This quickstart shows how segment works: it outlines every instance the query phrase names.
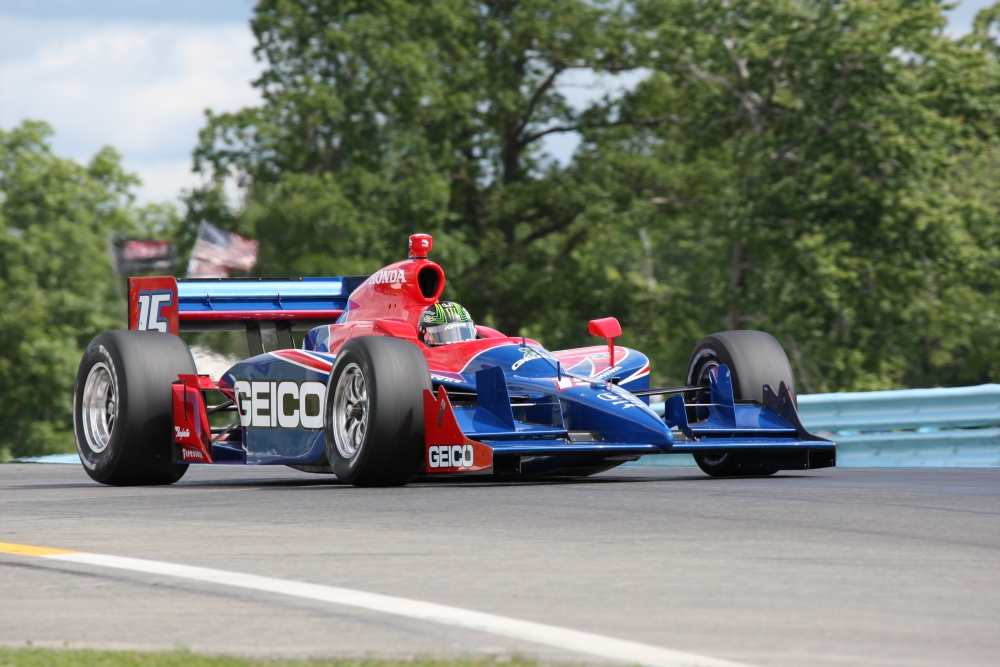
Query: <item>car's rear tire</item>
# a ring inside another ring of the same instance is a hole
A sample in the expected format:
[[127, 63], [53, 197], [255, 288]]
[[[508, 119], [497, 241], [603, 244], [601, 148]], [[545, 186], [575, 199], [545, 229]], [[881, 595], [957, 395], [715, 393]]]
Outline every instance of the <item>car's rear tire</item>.
[[118, 486], [170, 484], [181, 478], [189, 466], [172, 461], [172, 385], [180, 373], [197, 373], [195, 363], [185, 342], [176, 336], [157, 332], [135, 331], [111, 331], [96, 336], [86, 348], [78, 370], [74, 393], [74, 430], [78, 453], [88, 475], [97, 482]]
[[[735, 399], [763, 402], [763, 386], [768, 384], [776, 393], [782, 381], [786, 384], [794, 402], [796, 397], [794, 378], [787, 356], [775, 338], [766, 332], [742, 330], [713, 333], [699, 341], [691, 355], [685, 383], [690, 386], [702, 386], [706, 388], [697, 402], [706, 402], [709, 370], [720, 365], [725, 365], [730, 369]], [[780, 470], [779, 465], [765, 456], [728, 452], [716, 454], [699, 454], [694, 456], [697, 465], [707, 474], [719, 477], [754, 475], [770, 475]]]
[[399, 486], [410, 482], [420, 471], [423, 463], [424, 437], [423, 390], [431, 388], [429, 369], [425, 357], [415, 344], [404, 340], [380, 336], [365, 336], [348, 341], [339, 352], [331, 372], [326, 399], [324, 429], [326, 452], [333, 470], [339, 479], [358, 486]]

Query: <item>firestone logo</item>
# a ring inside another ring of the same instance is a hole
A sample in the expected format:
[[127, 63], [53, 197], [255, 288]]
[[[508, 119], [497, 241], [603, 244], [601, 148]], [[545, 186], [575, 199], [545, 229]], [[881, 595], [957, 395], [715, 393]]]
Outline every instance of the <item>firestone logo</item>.
[[405, 271], [399, 269], [380, 270], [372, 276], [368, 282], [370, 285], [389, 284], [395, 284], [406, 283]]

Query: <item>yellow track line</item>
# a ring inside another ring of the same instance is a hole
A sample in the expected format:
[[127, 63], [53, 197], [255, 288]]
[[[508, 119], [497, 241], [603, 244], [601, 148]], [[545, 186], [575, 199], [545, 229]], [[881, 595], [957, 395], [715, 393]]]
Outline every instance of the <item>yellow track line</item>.
[[47, 556], [61, 554], [71, 554], [80, 552], [58, 549], [28, 545], [0, 542], [0, 553], [29, 556]]

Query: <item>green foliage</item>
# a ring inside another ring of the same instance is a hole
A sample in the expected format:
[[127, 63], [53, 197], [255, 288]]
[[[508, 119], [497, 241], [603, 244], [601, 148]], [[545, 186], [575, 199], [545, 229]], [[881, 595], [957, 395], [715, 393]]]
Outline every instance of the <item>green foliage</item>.
[[274, 1], [260, 3], [252, 25], [259, 42], [257, 53], [269, 66], [257, 85], [266, 103], [258, 108], [210, 117], [195, 155], [198, 166], [219, 180], [232, 176], [246, 186], [246, 206], [239, 220], [271, 246], [262, 250], [261, 272], [322, 271], [341, 273], [372, 270], [401, 256], [407, 235], [420, 230], [438, 234], [437, 258], [449, 269], [449, 296], [469, 304], [485, 320], [513, 333], [561, 309], [538, 277], [573, 270], [565, 261], [596, 224], [609, 225], [608, 216], [586, 216], [592, 205], [607, 211], [604, 194], [590, 185], [579, 171], [559, 166], [540, 149], [543, 137], [609, 121], [586, 110], [573, 109], [557, 82], [567, 73], [588, 68], [611, 71], [624, 68], [625, 23], [616, 6], [607, 2], [535, 0], [528, 2], [302, 2]]
[[370, 659], [290, 659], [248, 658], [218, 655], [200, 655], [185, 650], [163, 651], [110, 651], [28, 648], [19, 649], [0, 647], [0, 667], [398, 667], [495, 667], [500, 664], [506, 667], [536, 667], [543, 664], [517, 656], [511, 658], [442, 660], [419, 657], [402, 661]]
[[[343, 0], [264, 0], [251, 22], [266, 69], [258, 83], [263, 105], [209, 117], [195, 153], [196, 166], [219, 183], [235, 178], [246, 198], [238, 212], [221, 205], [218, 185], [192, 194], [188, 234], [202, 216], [262, 240], [261, 274], [365, 273], [400, 257], [409, 232], [436, 233], [435, 257], [449, 272], [448, 298], [462, 301], [479, 320], [513, 334], [530, 334], [552, 347], [587, 344], [586, 319], [616, 314], [626, 327], [622, 342], [649, 350], [658, 382], [680, 382], [688, 353], [699, 336], [727, 328], [759, 328], [773, 332], [788, 348], [803, 392], [974, 383], [1000, 380], [998, 199], [991, 185], [1000, 152], [996, 7], [982, 12], [972, 35], [956, 40], [945, 34], [939, 0], [686, 0], [350, 2]], [[570, 103], [568, 81], [579, 72], [642, 74], [640, 84], [619, 98]], [[571, 132], [584, 140], [567, 164], [546, 155], [544, 138]]]
[[26, 456], [72, 449], [71, 403], [76, 371], [84, 347], [96, 333], [120, 327], [125, 318], [124, 284], [114, 274], [109, 248], [110, 235], [176, 224], [176, 213], [162, 207], [134, 210], [130, 192], [139, 181], [121, 169], [119, 154], [109, 148], [101, 149], [86, 166], [54, 156], [50, 146], [51, 129], [46, 124], [28, 121], [10, 131], [0, 131], [0, 352], [0, 423], [0, 456]]
[[984, 335], [998, 313], [993, 294], [997, 286], [996, 199], [970, 168], [994, 170], [997, 141], [997, 97], [1000, 74], [994, 56], [970, 41], [955, 42], [942, 33], [941, 3], [930, 1], [828, 3], [824, 1], [710, 2], [636, 2], [639, 23], [646, 27], [643, 49], [656, 73], [622, 104], [648, 108], [651, 100], [680, 128], [660, 135], [670, 148], [698, 164], [708, 150], [727, 168], [717, 169], [718, 205], [699, 221], [715, 240], [690, 256], [693, 265], [706, 269], [708, 300], [725, 308], [725, 316], [699, 320], [710, 328], [759, 328], [773, 332], [791, 353], [804, 392], [986, 382], [999, 376], [997, 335]]

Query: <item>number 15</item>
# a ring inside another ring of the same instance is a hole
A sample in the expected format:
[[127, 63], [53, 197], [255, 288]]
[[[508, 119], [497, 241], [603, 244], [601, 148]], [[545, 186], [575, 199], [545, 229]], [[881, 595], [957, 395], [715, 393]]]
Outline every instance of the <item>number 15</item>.
[[168, 323], [162, 316], [161, 311], [164, 306], [169, 306], [172, 301], [172, 294], [168, 292], [154, 293], [150, 292], [140, 292], [138, 296], [139, 312], [137, 330], [157, 330], [165, 333], [169, 332]]

